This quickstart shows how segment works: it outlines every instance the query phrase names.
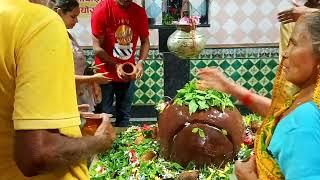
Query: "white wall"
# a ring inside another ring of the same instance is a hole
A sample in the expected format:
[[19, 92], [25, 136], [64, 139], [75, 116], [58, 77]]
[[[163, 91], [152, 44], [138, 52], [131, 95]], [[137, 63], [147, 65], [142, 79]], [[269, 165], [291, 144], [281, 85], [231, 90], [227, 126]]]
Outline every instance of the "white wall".
[[[279, 11], [290, 8], [291, 6], [290, 0], [210, 0], [209, 11], [209, 22], [211, 26], [210, 28], [201, 28], [201, 30], [208, 38], [207, 45], [215, 45], [219, 44], [223, 45], [236, 44], [259, 43], [278, 43], [278, 38], [279, 24], [277, 21], [276, 15]], [[72, 32], [79, 42], [80, 46], [91, 46], [90, 27], [90, 19], [89, 18], [80, 18], [78, 23]], [[158, 30], [150, 30], [151, 45], [158, 45]], [[157, 1], [157, 2], [162, 0], [145, 0], [148, 1]], [[160, 16], [156, 20], [161, 21]], [[136, 0], [138, 3], [142, 0]]]

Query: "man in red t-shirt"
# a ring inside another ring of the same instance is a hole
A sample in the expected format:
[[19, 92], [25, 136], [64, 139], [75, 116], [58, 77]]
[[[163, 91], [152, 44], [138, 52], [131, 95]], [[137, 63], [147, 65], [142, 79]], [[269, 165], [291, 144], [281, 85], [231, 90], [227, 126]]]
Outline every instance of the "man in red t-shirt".
[[106, 76], [112, 78], [112, 83], [101, 86], [102, 92], [102, 101], [100, 105], [101, 112], [111, 113], [114, 95], [116, 96], [116, 126], [128, 126], [134, 90], [134, 80], [130, 80], [125, 75], [120, 65], [126, 62], [135, 63], [134, 57], [136, 49], [138, 38], [140, 38], [141, 44], [139, 60], [136, 65], [137, 70], [135, 75], [138, 80], [143, 76], [143, 66], [145, 61], [148, 56], [148, 52], [150, 47], [148, 25], [148, 21], [145, 9], [136, 4], [130, 0], [104, 0], [95, 7], [91, 20], [91, 24], [93, 37], [93, 48], [96, 56], [95, 61], [97, 65], [103, 63], [105, 64], [99, 68], [98, 72], [109, 72]]

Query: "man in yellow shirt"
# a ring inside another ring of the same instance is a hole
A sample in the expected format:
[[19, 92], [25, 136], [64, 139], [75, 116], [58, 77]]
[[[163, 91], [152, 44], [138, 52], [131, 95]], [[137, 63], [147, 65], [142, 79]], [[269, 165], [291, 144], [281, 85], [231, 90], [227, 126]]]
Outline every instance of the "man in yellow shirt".
[[[99, 128], [95, 136], [87, 137], [82, 137], [79, 127], [80, 121], [77, 107], [72, 52], [65, 25], [56, 13], [45, 7], [37, 4], [31, 3], [27, 0], [0, 0], [0, 163], [0, 180], [12, 180], [29, 179], [24, 176], [36, 179], [56, 180], [63, 179], [89, 179], [88, 171], [84, 160], [95, 154], [107, 150], [111, 145], [114, 138], [114, 132], [111, 125], [105, 121]], [[42, 3], [48, 4], [46, 0]]]
[[281, 21], [280, 28], [280, 32], [279, 53], [279, 59], [281, 62], [282, 56], [282, 54], [288, 45], [290, 37], [295, 25], [295, 23], [300, 16], [307, 13], [311, 13], [319, 10], [320, 6], [320, 4], [319, 0], [310, 0], [306, 1], [304, 5], [300, 4], [295, 0], [292, 0], [293, 8], [283, 11], [278, 14], [278, 19], [280, 23]]

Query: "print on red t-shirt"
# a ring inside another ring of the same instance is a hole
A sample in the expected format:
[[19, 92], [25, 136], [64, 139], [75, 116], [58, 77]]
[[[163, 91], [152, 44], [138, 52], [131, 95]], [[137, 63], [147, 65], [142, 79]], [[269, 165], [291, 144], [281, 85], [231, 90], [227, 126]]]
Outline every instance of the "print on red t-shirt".
[[[134, 57], [136, 49], [138, 38], [145, 38], [149, 36], [148, 27], [148, 21], [145, 9], [134, 3], [132, 3], [126, 8], [122, 8], [117, 4], [115, 0], [104, 0], [98, 4], [94, 10], [93, 14], [91, 18], [91, 23], [92, 33], [95, 37], [99, 38], [104, 37], [104, 47], [103, 47], [109, 56], [113, 57], [113, 61], [120, 64], [121, 63], [130, 62], [134, 64], [135, 62]], [[123, 81], [117, 75], [115, 67], [104, 65], [106, 66], [100, 66], [99, 72], [110, 72], [105, 76], [112, 78], [114, 81], [119, 82]], [[97, 65], [102, 63], [100, 59], [96, 56], [95, 61]]]

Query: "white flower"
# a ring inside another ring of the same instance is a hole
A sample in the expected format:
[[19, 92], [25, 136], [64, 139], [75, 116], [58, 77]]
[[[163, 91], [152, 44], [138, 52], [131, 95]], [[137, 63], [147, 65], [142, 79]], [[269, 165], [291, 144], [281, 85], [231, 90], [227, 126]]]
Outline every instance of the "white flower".
[[101, 166], [97, 166], [95, 170], [95, 171], [99, 172], [103, 169], [102, 168]]

